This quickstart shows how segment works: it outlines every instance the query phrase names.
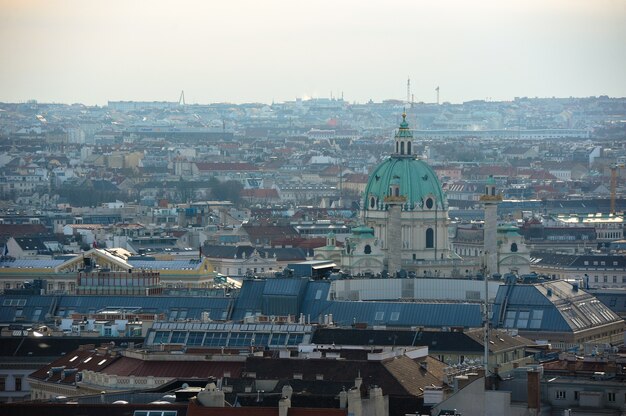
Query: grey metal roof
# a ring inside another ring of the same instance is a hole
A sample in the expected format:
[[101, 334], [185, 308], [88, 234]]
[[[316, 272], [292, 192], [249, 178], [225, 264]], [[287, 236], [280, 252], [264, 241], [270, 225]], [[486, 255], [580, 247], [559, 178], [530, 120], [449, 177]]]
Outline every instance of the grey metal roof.
[[[25, 301], [23, 306], [16, 307], [12, 306], [4, 306], [0, 308], [0, 322], [10, 323], [16, 321], [16, 313], [20, 308], [23, 322], [32, 322], [37, 309], [41, 310], [36, 321], [43, 322], [47, 313], [67, 318], [71, 312], [85, 314], [109, 307], [137, 307], [148, 313], [163, 313], [171, 317], [172, 311], [176, 311], [176, 319], [200, 319], [203, 312], [209, 312], [211, 319], [226, 319], [230, 304], [233, 300], [228, 297], [214, 297], [162, 296], [79, 296], [75, 295], [53, 296], [48, 295], [42, 296], [17, 296], [4, 294], [0, 296], [0, 305], [4, 305], [8, 301], [21, 298]], [[181, 317], [181, 311], [185, 312]]]
[[243, 284], [235, 303], [235, 307], [231, 315], [231, 319], [236, 320], [241, 320], [248, 314], [253, 315], [257, 313], [262, 313], [263, 303], [263, 293], [266, 282], [265, 280], [244, 280]]
[[[379, 325], [405, 327], [419, 326], [436, 328], [447, 327], [480, 327], [482, 321], [481, 304], [459, 303], [413, 303], [391, 302], [361, 302], [339, 301], [329, 301], [324, 309], [324, 314], [332, 314], [333, 321], [340, 325], [349, 325], [355, 322], [366, 323], [370, 325]], [[312, 313], [311, 320], [323, 318], [323, 316], [314, 317]], [[306, 316], [310, 311], [303, 310]]]
[[594, 296], [565, 281], [558, 280], [544, 283], [504, 285], [499, 288], [494, 304], [492, 322], [495, 327], [506, 328], [515, 328], [526, 331], [536, 331], [575, 332], [621, 321], [619, 317]]
[[61, 264], [67, 260], [51, 259], [17, 259], [13, 260], [6, 260], [0, 261], [0, 268], [51, 268], [53, 269], [57, 266]]
[[165, 261], [161, 260], [133, 260], [128, 262], [135, 268], [141, 269], [162, 270], [196, 270], [200, 267], [202, 263], [196, 259], [191, 259], [189, 260], [169, 260]]
[[273, 279], [267, 280], [263, 291], [263, 295], [282, 296], [299, 296], [309, 281], [305, 279], [294, 278], [292, 279]]

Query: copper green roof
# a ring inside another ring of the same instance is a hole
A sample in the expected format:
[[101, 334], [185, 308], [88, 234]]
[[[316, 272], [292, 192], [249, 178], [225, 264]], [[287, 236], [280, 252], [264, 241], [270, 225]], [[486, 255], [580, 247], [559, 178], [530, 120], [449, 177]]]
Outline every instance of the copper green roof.
[[[430, 166], [423, 161], [410, 158], [396, 158], [392, 157], [382, 163], [372, 172], [365, 190], [365, 210], [376, 210], [378, 203], [383, 204], [383, 200], [389, 193], [390, 184], [399, 185], [401, 197], [405, 195], [409, 209], [421, 209], [429, 196], [434, 198], [437, 202], [437, 209], [443, 209], [445, 205], [445, 196], [437, 176]], [[375, 207], [371, 206], [371, 197], [375, 198]]]
[[[399, 186], [399, 197], [395, 195], [391, 198], [401, 198], [406, 201], [403, 205], [405, 209], [445, 209], [446, 205], [443, 190], [435, 173], [429, 165], [423, 161], [415, 159], [409, 151], [408, 155], [392, 154], [390, 158], [379, 165], [371, 175], [365, 190], [365, 210], [372, 210], [385, 209], [385, 197], [390, 197], [390, 185]], [[396, 139], [412, 139], [412, 134], [404, 112], [403, 119], [396, 134]], [[433, 207], [426, 207], [426, 202], [429, 197], [434, 199]]]
[[402, 114], [403, 119], [395, 136], [397, 138], [413, 138], [412, 133], [406, 120], [406, 113]]

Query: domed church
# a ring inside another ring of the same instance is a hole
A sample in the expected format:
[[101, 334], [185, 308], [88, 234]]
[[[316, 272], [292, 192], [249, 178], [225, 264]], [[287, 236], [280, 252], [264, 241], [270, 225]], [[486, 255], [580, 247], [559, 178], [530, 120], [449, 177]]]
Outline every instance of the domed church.
[[448, 241], [448, 215], [446, 198], [436, 174], [430, 166], [414, 154], [413, 136], [406, 119], [406, 114], [402, 114], [403, 119], [395, 136], [394, 152], [372, 172], [365, 190], [362, 208], [362, 218], [366, 226], [373, 229], [376, 244], [383, 254], [385, 267], [391, 275], [400, 270], [414, 271], [424, 269], [436, 271], [436, 263], [447, 263], [451, 254]]

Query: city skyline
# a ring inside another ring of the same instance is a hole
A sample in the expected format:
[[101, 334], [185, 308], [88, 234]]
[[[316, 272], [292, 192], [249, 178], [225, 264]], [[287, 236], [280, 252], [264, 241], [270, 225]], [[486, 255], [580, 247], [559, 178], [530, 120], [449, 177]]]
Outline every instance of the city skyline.
[[325, 1], [313, 3], [269, 1], [207, 4], [194, 2], [172, 3], [159, 1], [147, 3], [108, 2], [103, 4], [72, 1], [50, 4], [45, 2], [0, 0], [0, 57], [5, 64], [0, 68], [0, 102], [40, 101], [102, 105], [110, 100], [177, 101], [183, 89], [187, 103], [288, 101], [300, 98], [342, 97], [353, 103], [407, 98], [407, 78], [411, 78], [411, 98], [416, 102], [435, 102], [440, 86], [440, 100], [456, 103], [474, 99], [510, 100], [515, 97], [626, 96], [626, 79], [621, 72], [626, 65], [626, 49], [621, 42], [626, 36], [626, 3], [615, 0], [531, 2], [405, 2], [366, 4], [349, 1], [335, 4]]

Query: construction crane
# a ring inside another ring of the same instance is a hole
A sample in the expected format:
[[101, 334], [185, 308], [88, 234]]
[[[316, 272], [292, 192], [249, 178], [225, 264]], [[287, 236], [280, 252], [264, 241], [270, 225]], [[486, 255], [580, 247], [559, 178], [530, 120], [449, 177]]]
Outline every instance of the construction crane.
[[610, 168], [611, 170], [610, 193], [610, 213], [614, 215], [616, 214], [616, 210], [615, 205], [616, 197], [617, 177], [619, 168], [624, 168], [626, 164], [622, 163], [612, 164]]

